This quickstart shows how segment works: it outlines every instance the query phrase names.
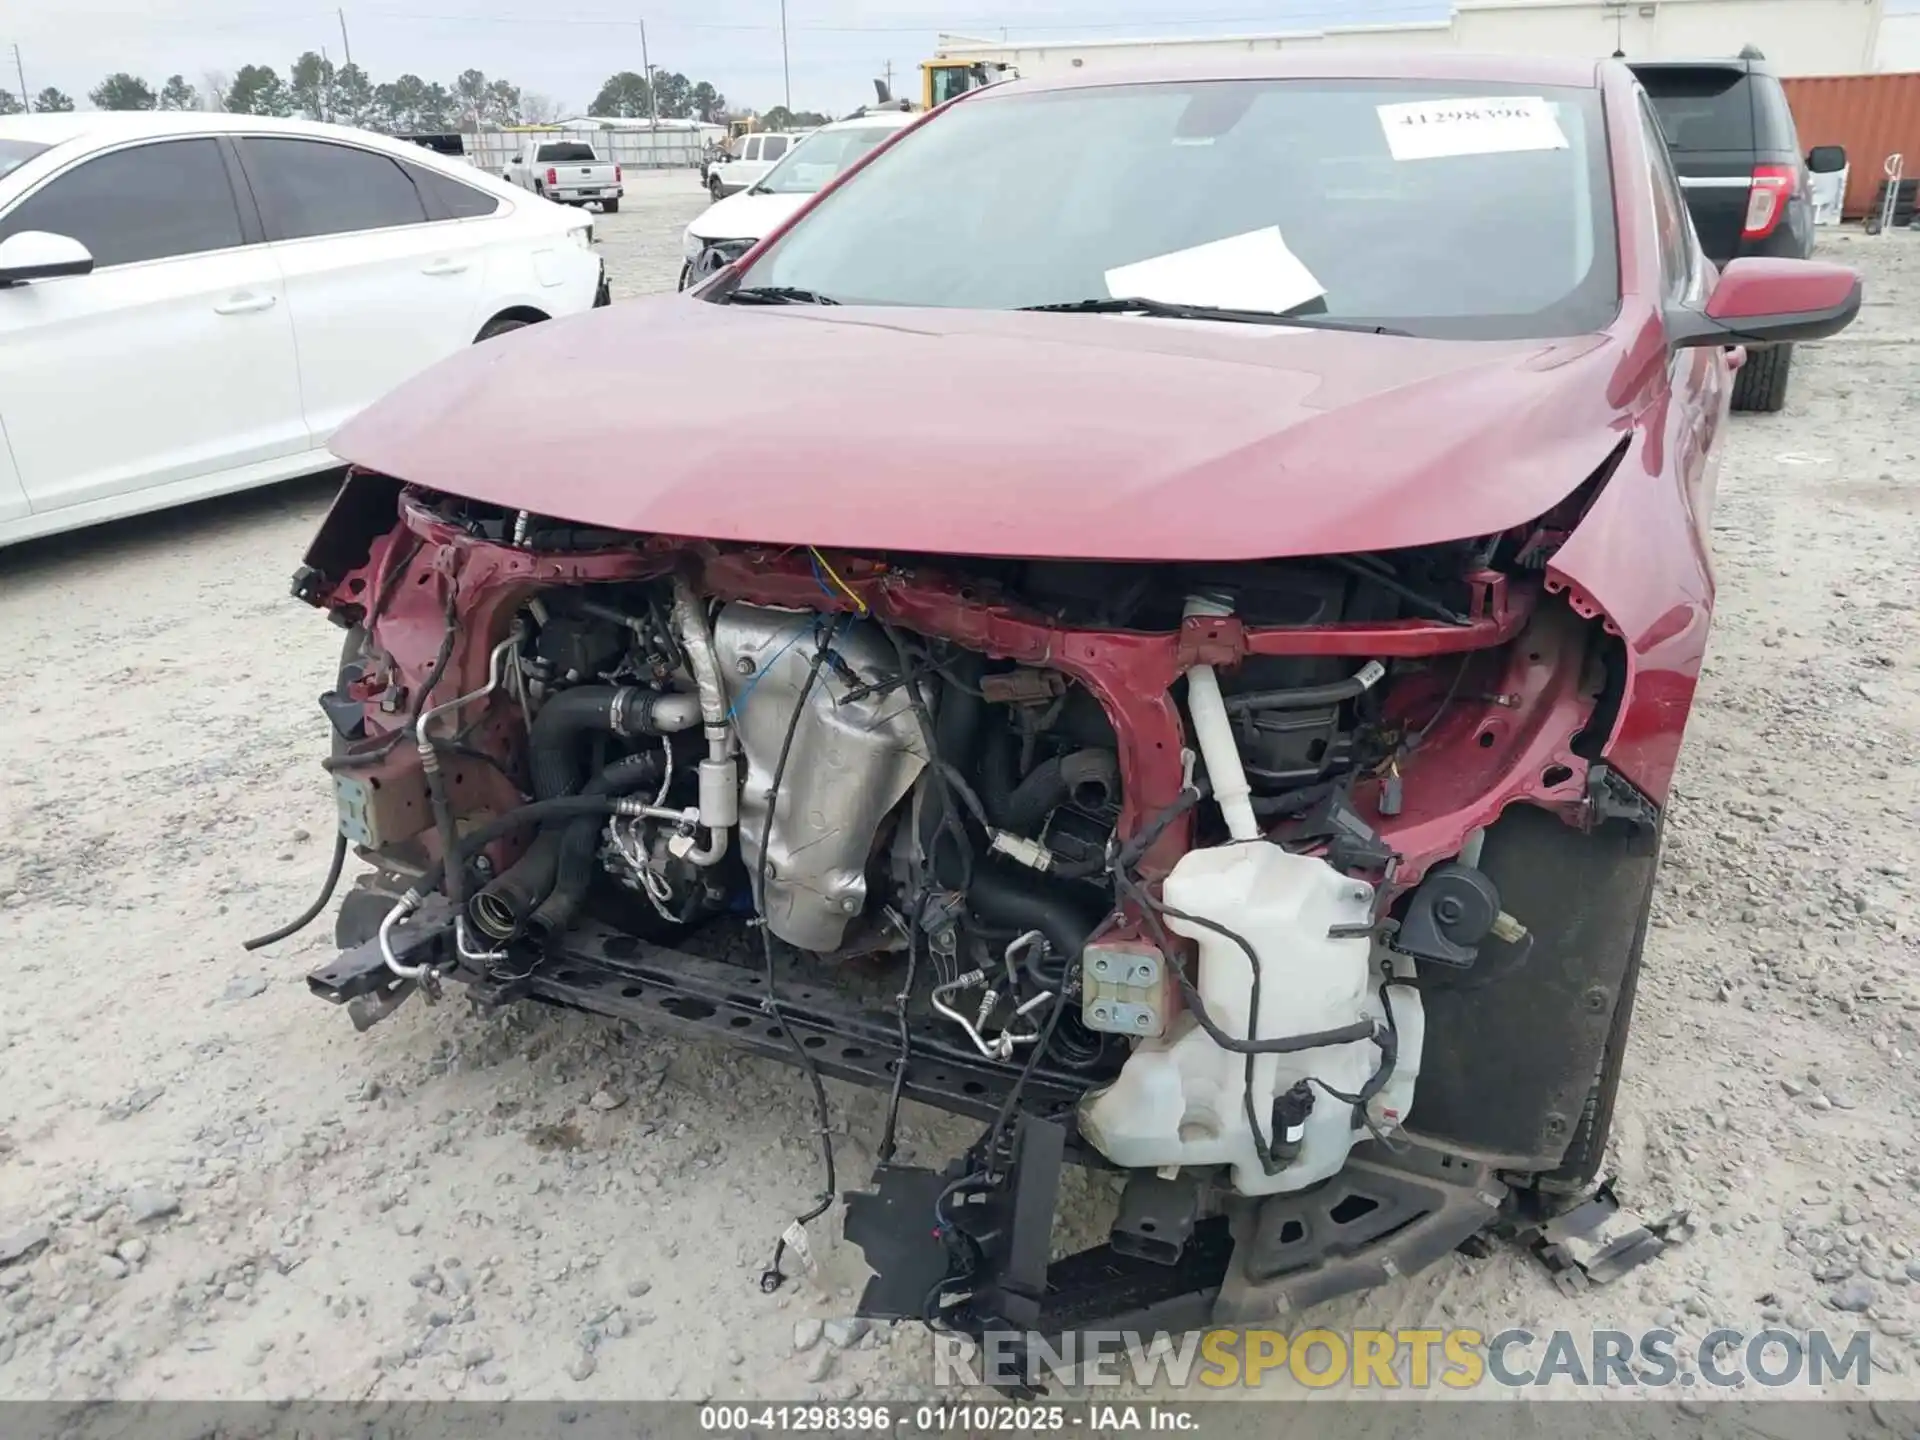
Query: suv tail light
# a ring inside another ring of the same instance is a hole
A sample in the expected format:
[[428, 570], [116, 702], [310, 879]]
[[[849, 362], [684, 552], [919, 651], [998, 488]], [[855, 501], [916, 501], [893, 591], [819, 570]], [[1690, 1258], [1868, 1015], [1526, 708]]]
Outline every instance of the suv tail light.
[[550, 186], [557, 186], [558, 184], [556, 168], [549, 167], [546, 172], [546, 183]]
[[1794, 167], [1775, 164], [1758, 164], [1753, 169], [1747, 209], [1742, 233], [1745, 240], [1764, 239], [1775, 230], [1786, 209], [1789, 197], [1796, 182]]
[[614, 178], [616, 184], [623, 182], [623, 170], [620, 165], [616, 165]]

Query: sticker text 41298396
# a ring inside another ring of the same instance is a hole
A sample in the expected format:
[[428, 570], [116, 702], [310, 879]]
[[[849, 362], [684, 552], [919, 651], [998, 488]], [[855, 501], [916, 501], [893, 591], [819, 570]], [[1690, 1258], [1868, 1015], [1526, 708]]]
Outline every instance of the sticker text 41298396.
[[1564, 149], [1569, 143], [1548, 100], [1537, 95], [1454, 99], [1387, 104], [1376, 107], [1392, 158], [1403, 161], [1472, 155]]

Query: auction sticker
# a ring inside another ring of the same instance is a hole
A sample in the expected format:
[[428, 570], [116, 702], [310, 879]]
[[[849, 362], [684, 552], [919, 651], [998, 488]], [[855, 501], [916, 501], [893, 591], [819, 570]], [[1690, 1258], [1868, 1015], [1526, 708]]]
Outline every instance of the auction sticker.
[[1538, 95], [1456, 99], [1389, 104], [1376, 106], [1391, 155], [1399, 161], [1513, 152], [1541, 151], [1568, 148], [1568, 141], [1548, 101]]

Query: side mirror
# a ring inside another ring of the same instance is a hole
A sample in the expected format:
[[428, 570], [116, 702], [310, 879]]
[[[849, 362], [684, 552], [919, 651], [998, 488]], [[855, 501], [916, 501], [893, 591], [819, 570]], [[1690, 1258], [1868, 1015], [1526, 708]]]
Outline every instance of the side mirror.
[[1724, 268], [1703, 311], [1674, 307], [1665, 314], [1669, 343], [1675, 347], [1761, 345], [1820, 339], [1833, 335], [1851, 323], [1861, 306], [1862, 288], [1859, 274], [1846, 267], [1821, 262], [1757, 257], [1735, 259]]
[[1848, 162], [1845, 147], [1838, 145], [1820, 145], [1812, 148], [1807, 156], [1807, 168], [1813, 174], [1828, 174], [1839, 173], [1847, 168]]
[[0, 242], [0, 289], [32, 281], [87, 274], [94, 268], [94, 258], [83, 244], [69, 237], [41, 231], [21, 231]]

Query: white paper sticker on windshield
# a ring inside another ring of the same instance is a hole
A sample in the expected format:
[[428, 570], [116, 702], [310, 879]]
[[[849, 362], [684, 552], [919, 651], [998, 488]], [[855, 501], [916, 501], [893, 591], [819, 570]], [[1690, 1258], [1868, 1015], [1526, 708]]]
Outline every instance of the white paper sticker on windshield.
[[1106, 270], [1104, 277], [1110, 296], [1139, 297], [1164, 302], [1283, 313], [1324, 295], [1325, 289], [1286, 245], [1277, 227], [1269, 227]]
[[1399, 161], [1486, 154], [1566, 149], [1569, 143], [1548, 101], [1536, 96], [1457, 99], [1391, 104], [1376, 106], [1392, 158]]

